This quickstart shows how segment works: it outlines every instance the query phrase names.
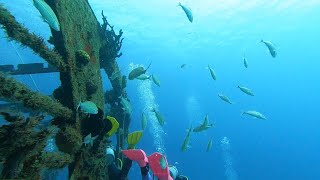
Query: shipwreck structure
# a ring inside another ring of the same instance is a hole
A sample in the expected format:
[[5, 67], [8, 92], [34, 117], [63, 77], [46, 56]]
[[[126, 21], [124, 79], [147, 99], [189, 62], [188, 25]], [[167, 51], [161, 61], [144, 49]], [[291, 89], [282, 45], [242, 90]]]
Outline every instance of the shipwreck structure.
[[[55, 13], [60, 23], [61, 31], [56, 31], [51, 28], [52, 36], [49, 41], [54, 45], [54, 49], [48, 48], [41, 37], [34, 34], [17, 22], [7, 9], [0, 3], [0, 26], [5, 30], [8, 40], [14, 40], [31, 49], [39, 56], [49, 63], [49, 67], [44, 69], [42, 64], [22, 65], [15, 71], [10, 65], [1, 67], [0, 78], [0, 98], [13, 103], [17, 103], [30, 110], [41, 111], [54, 117], [50, 127], [40, 131], [34, 131], [34, 127], [44, 118], [40, 115], [26, 118], [0, 109], [0, 114], [11, 124], [0, 127], [0, 160], [3, 165], [2, 178], [22, 178], [39, 179], [41, 170], [47, 168], [60, 168], [68, 165], [70, 179], [108, 179], [108, 174], [105, 150], [108, 140], [105, 129], [104, 112], [105, 103], [111, 104], [111, 116], [115, 117], [124, 131], [117, 136], [117, 149], [124, 148], [124, 140], [127, 135], [130, 122], [130, 114], [125, 113], [119, 102], [119, 96], [126, 98], [126, 77], [121, 75], [115, 59], [121, 56], [122, 34], [122, 29], [117, 34], [102, 13], [103, 25], [99, 23], [87, 0], [45, 0]], [[8, 75], [54, 72], [60, 72], [61, 86], [56, 89], [50, 97], [31, 90], [24, 85]], [[77, 111], [78, 102], [86, 100], [94, 102], [99, 110], [97, 115], [88, 116]], [[54, 136], [60, 152], [47, 152], [43, 151], [46, 141]], [[112, 89], [103, 93], [100, 68], [106, 72], [112, 85]], [[94, 142], [93, 146], [84, 146], [83, 138], [90, 133], [98, 137]], [[115, 71], [120, 73], [117, 77], [110, 77]]]

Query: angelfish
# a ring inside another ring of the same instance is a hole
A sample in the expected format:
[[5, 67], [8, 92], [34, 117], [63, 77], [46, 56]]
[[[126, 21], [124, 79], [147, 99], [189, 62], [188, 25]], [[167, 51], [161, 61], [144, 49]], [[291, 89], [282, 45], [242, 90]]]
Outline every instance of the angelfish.
[[185, 6], [186, 5], [182, 5], [179, 1], [178, 7], [179, 5], [183, 10], [191, 23], [193, 22], [193, 16], [192, 12], [190, 8]]
[[51, 28], [55, 30], [56, 31], [60, 31], [60, 25], [58, 19], [53, 11], [49, 5], [43, 0], [33, 0], [33, 3], [36, 8], [37, 8], [45, 22], [47, 22]]

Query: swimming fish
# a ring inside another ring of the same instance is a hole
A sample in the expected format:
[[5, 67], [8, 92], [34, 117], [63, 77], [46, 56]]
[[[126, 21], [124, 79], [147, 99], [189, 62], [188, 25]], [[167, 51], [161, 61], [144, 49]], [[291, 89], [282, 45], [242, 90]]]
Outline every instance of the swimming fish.
[[254, 117], [259, 119], [266, 120], [268, 119], [264, 116], [264, 115], [259, 112], [251, 110], [250, 111], [246, 111], [241, 114], [246, 114]]
[[221, 98], [219, 99], [221, 99], [226, 102], [230, 104], [233, 104], [227, 96], [220, 94], [217, 95]]
[[85, 146], [88, 144], [90, 144], [90, 146], [93, 146], [93, 142], [98, 136], [99, 135], [92, 137], [91, 133], [84, 138], [84, 142], [82, 142], [86, 145]]
[[158, 78], [154, 75], [152, 75], [152, 79], [155, 84], [160, 87], [160, 82]]
[[274, 44], [269, 41], [265, 41], [261, 39], [261, 42], [265, 44], [268, 48], [269, 51], [273, 58], [275, 58], [277, 55], [276, 49], [274, 45]]
[[187, 134], [185, 138], [184, 139], [181, 149], [182, 152], [185, 152], [189, 147], [190, 149], [189, 142], [190, 144], [190, 139], [192, 131], [192, 125], [191, 127], [187, 132]]
[[208, 115], [206, 115], [204, 119], [203, 123], [193, 129], [193, 132], [200, 132], [208, 129], [214, 126], [212, 125], [214, 124], [209, 124], [209, 122]]
[[119, 97], [120, 99], [120, 103], [122, 106], [122, 108], [126, 113], [131, 114], [132, 110], [132, 108], [130, 102], [126, 99], [121, 96]]
[[244, 54], [243, 61], [245, 68], [248, 68], [248, 63], [246, 58]]
[[210, 66], [209, 64], [208, 67], [208, 68], [213, 79], [216, 80], [216, 76], [215, 72]]
[[179, 5], [183, 10], [191, 23], [193, 22], [193, 16], [192, 12], [190, 8], [185, 6], [186, 5], [182, 5], [179, 1], [178, 7]]
[[183, 70], [186, 66], [186, 64], [183, 64], [180, 66]]
[[164, 118], [161, 113], [154, 108], [153, 108], [152, 112], [154, 112], [158, 121], [161, 126], [163, 126], [165, 121]]
[[141, 121], [142, 129], [143, 131], [146, 127], [147, 123], [147, 118], [145, 114], [146, 113], [142, 113]]
[[208, 143], [207, 147], [206, 152], [209, 152], [212, 148], [213, 139], [212, 141], [213, 138], [211, 138]]
[[77, 111], [80, 107], [80, 109], [83, 113], [90, 114], [98, 114], [98, 109], [94, 102], [88, 101], [82, 102], [80, 101], [77, 107]]
[[111, 80], [113, 80], [117, 78], [120, 74], [120, 71], [116, 70], [118, 71], [114, 71], [110, 77]]
[[167, 163], [164, 155], [162, 155], [159, 161], [159, 162], [161, 169], [164, 169], [162, 170], [166, 169], [167, 165]]
[[151, 78], [152, 77], [145, 74], [143, 74], [137, 77], [136, 78], [136, 79], [141, 80], [146, 80]]
[[55, 14], [54, 12], [48, 4], [43, 0], [33, 0], [33, 3], [34, 5], [38, 10], [42, 16], [43, 20], [48, 23], [50, 27], [56, 31], [60, 31], [60, 25], [58, 19]]
[[141, 67], [141, 66], [134, 69], [129, 73], [128, 78], [130, 80], [132, 80], [145, 73], [146, 73], [146, 72], [149, 68], [151, 64], [151, 62], [148, 67], [146, 68], [148, 69], [144, 69], [144, 67]]
[[246, 94], [252, 96], [254, 96], [253, 92], [248, 88], [247, 87], [239, 86], [238, 87], [239, 89]]

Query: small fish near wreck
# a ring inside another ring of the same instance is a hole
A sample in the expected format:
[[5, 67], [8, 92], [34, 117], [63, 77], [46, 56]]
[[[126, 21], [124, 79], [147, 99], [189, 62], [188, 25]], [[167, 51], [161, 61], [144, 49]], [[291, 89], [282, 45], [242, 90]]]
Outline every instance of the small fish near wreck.
[[190, 8], [184, 5], [183, 5], [179, 2], [178, 6], [180, 6], [183, 10], [188, 18], [188, 19], [192, 24], [193, 20], [193, 16], [192, 12]]
[[43, 20], [48, 23], [50, 27], [56, 31], [60, 31], [60, 25], [58, 19], [55, 14], [54, 12], [48, 4], [43, 0], [33, 0], [33, 3], [34, 5], [38, 10], [42, 16]]
[[141, 75], [146, 73], [146, 72], [149, 68], [151, 64], [151, 62], [148, 67], [146, 68], [148, 69], [144, 69], [144, 67], [141, 67], [141, 66], [134, 69], [129, 73], [128, 78], [130, 80], [132, 80], [140, 76]]
[[80, 101], [77, 107], [77, 111], [80, 107], [81, 112], [85, 113], [86, 114], [98, 114], [98, 109], [94, 102], [88, 101], [82, 102]]
[[277, 56], [277, 52], [275, 47], [273, 43], [269, 41], [267, 41], [261, 40], [261, 43], [264, 43], [267, 47], [272, 57], [275, 58]]
[[89, 144], [91, 145], [89, 146], [93, 146], [94, 139], [95, 140], [98, 136], [99, 135], [92, 137], [92, 134], [91, 133], [84, 138], [84, 142], [82, 142], [86, 145], [85, 146]]

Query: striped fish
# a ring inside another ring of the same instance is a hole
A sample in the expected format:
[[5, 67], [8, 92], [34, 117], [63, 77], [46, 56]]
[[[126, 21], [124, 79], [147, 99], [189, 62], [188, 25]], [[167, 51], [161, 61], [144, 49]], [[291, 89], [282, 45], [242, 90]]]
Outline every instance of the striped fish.
[[49, 25], [50, 27], [56, 31], [60, 31], [60, 25], [58, 20], [55, 14], [48, 4], [43, 0], [33, 0], [34, 5], [38, 10], [42, 16], [45, 22], [46, 21]]

